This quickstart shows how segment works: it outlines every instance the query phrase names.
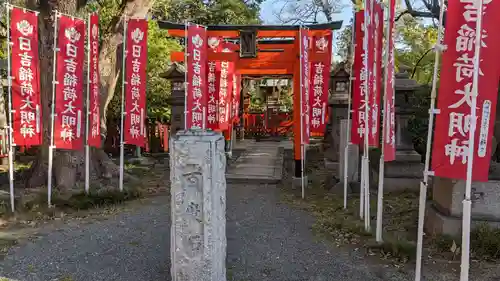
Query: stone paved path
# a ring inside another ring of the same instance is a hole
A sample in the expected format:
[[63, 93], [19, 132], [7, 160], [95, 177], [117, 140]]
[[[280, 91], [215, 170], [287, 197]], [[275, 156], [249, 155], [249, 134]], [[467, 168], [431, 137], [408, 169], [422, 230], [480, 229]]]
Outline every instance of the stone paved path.
[[245, 150], [241, 155], [228, 169], [226, 176], [227, 181], [231, 183], [237, 182], [254, 183], [276, 183], [280, 181], [282, 177], [283, 161], [283, 152], [284, 150], [282, 144], [278, 142], [248, 142], [247, 140]]
[[[40, 237], [36, 240], [22, 243], [11, 250], [5, 260], [0, 262], [0, 276], [21, 281], [47, 281], [51, 280], [70, 281], [150, 281], [171, 280], [169, 271], [170, 265], [169, 256], [170, 230], [169, 197], [157, 197], [106, 220], [89, 223], [70, 223], [58, 229], [50, 227], [41, 230]], [[274, 186], [235, 184], [228, 187], [227, 233], [228, 239], [228, 281], [370, 281], [411, 280], [399, 277], [389, 278], [380, 276], [364, 265], [356, 255], [343, 252], [322, 242], [316, 242], [310, 228], [314, 219], [308, 214], [288, 207], [279, 203], [279, 192]]]
[[[70, 281], [151, 281], [170, 280], [170, 248], [170, 197], [163, 196], [132, 203], [123, 211], [105, 220], [89, 220], [67, 223], [58, 228], [47, 226], [40, 230], [40, 237], [32, 241], [25, 241], [10, 250], [7, 257], [0, 264], [0, 276], [21, 281], [47, 281], [51, 280]], [[228, 185], [227, 194], [228, 281], [396, 281], [413, 279], [400, 273], [387, 272], [382, 269], [375, 269], [366, 264], [356, 252], [341, 250], [315, 238], [311, 230], [314, 218], [306, 212], [290, 208], [280, 202], [280, 192], [276, 186], [271, 184], [235, 183]], [[255, 159], [255, 154], [267, 153], [267, 160], [277, 156], [278, 149], [275, 144], [273, 149], [264, 147], [257, 150], [252, 147], [240, 163], [240, 169], [249, 170], [249, 159]], [[238, 174], [239, 170], [229, 169], [234, 174]], [[270, 172], [263, 175], [271, 178]], [[255, 173], [255, 177], [263, 176]]]

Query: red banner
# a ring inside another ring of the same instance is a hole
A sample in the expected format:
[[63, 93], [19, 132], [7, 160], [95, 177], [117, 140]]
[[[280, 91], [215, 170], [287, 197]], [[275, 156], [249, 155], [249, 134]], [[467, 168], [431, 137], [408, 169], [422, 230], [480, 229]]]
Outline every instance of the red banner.
[[61, 15], [58, 21], [58, 46], [56, 72], [57, 76], [55, 110], [54, 145], [60, 149], [65, 149], [78, 150], [83, 148], [83, 144], [84, 136], [82, 126], [84, 118], [83, 97], [84, 90], [83, 87], [84, 78], [83, 74], [85, 51], [85, 21], [67, 16]]
[[187, 106], [187, 129], [196, 128], [201, 129], [206, 127], [206, 112], [208, 100], [207, 89], [207, 85], [204, 79], [207, 75], [207, 33], [205, 27], [192, 24], [188, 24], [186, 39], [187, 51]]
[[310, 116], [309, 107], [309, 92], [310, 72], [309, 51], [310, 41], [310, 37], [307, 29], [303, 29], [301, 28], [299, 32], [300, 36], [300, 47], [301, 52], [300, 56], [301, 72], [301, 90], [302, 126], [302, 144], [309, 144], [310, 134], [309, 114]]
[[34, 12], [16, 8], [12, 8], [10, 25], [12, 48], [12, 70], [11, 74], [13, 78], [12, 83], [12, 108], [15, 110], [12, 112], [13, 122], [13, 143], [19, 146], [33, 146], [42, 144], [43, 139], [42, 130], [42, 116], [39, 79], [38, 38], [38, 20], [37, 16]]
[[363, 46], [364, 32], [364, 11], [358, 11], [355, 15], [355, 50], [353, 66], [353, 70], [354, 80], [353, 84], [352, 109], [351, 143], [358, 145], [363, 144], [366, 122], [366, 114], [365, 109], [366, 105], [365, 98], [366, 65], [364, 59], [364, 50]]
[[90, 15], [89, 20], [88, 42], [89, 46], [89, 93], [87, 111], [89, 115], [89, 134], [87, 137], [88, 145], [95, 147], [101, 147], [100, 124], [100, 120], [99, 79], [99, 17], [96, 13]]
[[[230, 130], [232, 96], [233, 92], [233, 76], [235, 68], [234, 63], [226, 61], [222, 61], [220, 64], [220, 75], [219, 98], [218, 114], [219, 122], [219, 130]], [[234, 44], [228, 43], [222, 43], [222, 52], [233, 52], [235, 48]]]
[[474, 93], [473, 85], [477, 8], [471, 3], [463, 1], [450, 1], [448, 5], [446, 28], [444, 43], [448, 47], [443, 55], [440, 81], [447, 81], [440, 84], [438, 99], [438, 107], [440, 111], [437, 115], [432, 155], [432, 168], [436, 176], [465, 180], [469, 153], [469, 130], [472, 121], [476, 122], [473, 152], [474, 153], [472, 181], [487, 181], [491, 156], [491, 143], [495, 120], [498, 89], [499, 64], [494, 62], [499, 61], [500, 35], [495, 29], [498, 22], [496, 11], [500, 11], [500, 1], [484, 1], [484, 9], [482, 23], [483, 31], [480, 55], [478, 90], [476, 113], [477, 119], [471, 120], [471, 104]]
[[313, 37], [313, 53], [318, 54], [328, 54], [323, 61], [311, 61], [312, 70], [311, 68], [310, 88], [313, 92], [310, 96], [310, 107], [311, 113], [310, 117], [311, 133], [324, 133], [326, 127], [327, 119], [326, 117], [328, 105], [328, 97], [330, 73], [332, 46], [332, 35], [330, 32], [327, 36]]
[[[220, 77], [220, 72], [216, 72], [220, 69], [220, 61], [208, 61], [208, 72], [207, 76], [208, 88], [207, 115], [207, 129], [217, 130], [219, 125], [218, 112], [219, 95]], [[220, 38], [215, 37], [211, 37], [208, 42], [208, 46], [215, 52], [221, 51], [222, 43]]]
[[368, 121], [369, 119], [369, 146], [374, 147], [378, 147], [380, 142], [380, 93], [382, 85], [382, 73], [381, 69], [382, 63], [383, 25], [384, 22], [383, 17], [383, 9], [382, 4], [375, 2], [373, 4], [373, 18], [371, 24], [370, 23], [372, 33], [370, 35], [371, 40], [369, 42], [369, 50], [373, 50], [373, 53], [368, 57], [370, 66], [373, 66], [370, 72], [370, 87], [371, 87], [369, 95], [369, 109], [370, 111]]
[[125, 143], [141, 147], [145, 147], [146, 139], [146, 128], [145, 124], [147, 115], [146, 107], [147, 55], [148, 22], [144, 19], [130, 19], [127, 21], [126, 38], [126, 45], [127, 55], [125, 61], [125, 71], [126, 75], [125, 92], [125, 108], [124, 139]]
[[239, 112], [240, 104], [241, 92], [240, 94], [241, 88], [241, 75], [239, 74], [234, 74], [233, 79], [233, 92], [232, 99], [233, 97], [232, 104], [232, 122], [237, 122], [239, 118]]
[[395, 16], [395, 0], [390, 0], [389, 7], [389, 22], [388, 39], [387, 37], [388, 45], [387, 51], [388, 55], [388, 64], [385, 69], [387, 77], [387, 81], [385, 87], [385, 92], [386, 98], [384, 108], [385, 111], [384, 116], [385, 127], [384, 146], [384, 161], [389, 162], [394, 161], [396, 157], [395, 134], [395, 97], [394, 93], [395, 89], [394, 86], [395, 68], [394, 60]]

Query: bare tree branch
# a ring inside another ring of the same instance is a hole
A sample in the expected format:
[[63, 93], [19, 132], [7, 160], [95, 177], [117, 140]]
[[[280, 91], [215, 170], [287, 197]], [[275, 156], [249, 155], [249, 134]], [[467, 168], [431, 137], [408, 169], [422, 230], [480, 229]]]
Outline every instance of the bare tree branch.
[[316, 1], [318, 2], [317, 6], [321, 8], [323, 13], [325, 16], [328, 22], [330, 22], [332, 21], [332, 17], [331, 13], [332, 13], [334, 9], [333, 8], [328, 1], [329, 0], [319, 0], [321, 1]]
[[399, 21], [400, 18], [406, 14], [410, 14], [411, 13], [407, 10], [406, 10], [402, 12], [395, 18], [395, 22]]
[[273, 13], [280, 22], [289, 24], [306, 23], [315, 23], [327, 21], [329, 22], [333, 20], [334, 13], [338, 12], [340, 5], [337, 0], [289, 0], [279, 1], [279, 0], [275, 3], [279, 3], [280, 7], [278, 12]]
[[419, 11], [415, 9], [414, 8], [410, 0], [405, 0], [405, 4], [407, 8], [409, 15], [410, 13], [413, 17], [432, 18], [438, 19], [440, 14], [440, 10], [441, 8], [438, 0], [421, 0], [427, 10], [428, 11]]
[[417, 69], [420, 62], [428, 55], [431, 50], [433, 50], [433, 48], [428, 49], [420, 58], [419, 58], [414, 67], [412, 72], [411, 79], [413, 79], [415, 74], [416, 74]]

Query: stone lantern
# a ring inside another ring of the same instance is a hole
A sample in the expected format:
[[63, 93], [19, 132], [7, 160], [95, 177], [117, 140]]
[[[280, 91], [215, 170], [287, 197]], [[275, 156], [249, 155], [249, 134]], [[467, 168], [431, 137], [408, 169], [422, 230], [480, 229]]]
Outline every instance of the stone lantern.
[[325, 159], [327, 165], [334, 165], [336, 166], [339, 161], [339, 150], [341, 130], [340, 127], [340, 121], [343, 119], [347, 119], [348, 107], [349, 81], [350, 77], [349, 73], [345, 70], [344, 64], [340, 64], [335, 70], [331, 72], [329, 90], [329, 117], [327, 126], [325, 139], [326, 143]]
[[404, 66], [400, 66], [400, 72], [395, 75], [395, 104], [396, 108], [395, 117], [395, 124], [396, 160], [391, 162], [386, 163], [384, 184], [387, 190], [393, 190], [413, 188], [418, 189], [421, 180], [423, 176], [423, 170], [424, 166], [422, 162], [422, 156], [415, 151], [411, 136], [408, 129], [408, 123], [411, 117], [415, 112], [410, 101], [415, 92], [423, 86], [419, 84], [414, 80], [409, 78], [408, 68]]
[[338, 162], [340, 158], [339, 151], [341, 132], [341, 119], [347, 119], [348, 109], [348, 105], [349, 85], [350, 75], [345, 68], [345, 66], [342, 62], [331, 74], [329, 92], [329, 117], [328, 128], [332, 138], [332, 153], [328, 159], [334, 162]]
[[170, 80], [172, 85], [172, 91], [171, 96], [168, 101], [171, 106], [171, 130], [170, 135], [175, 135], [177, 131], [184, 130], [185, 108], [185, 69], [183, 65], [176, 63], [172, 63], [169, 67], [166, 72], [162, 73], [160, 77]]
[[[330, 169], [341, 181], [343, 180], [344, 154], [348, 129], [347, 127], [350, 74], [346, 68], [344, 63], [340, 63], [331, 74], [329, 89], [329, 119], [325, 135], [324, 144], [325, 152], [324, 150], [325, 164], [326, 168]], [[350, 182], [356, 182], [358, 178], [357, 170], [359, 153], [359, 148], [353, 144], [349, 149], [348, 165], [349, 167], [348, 176]]]

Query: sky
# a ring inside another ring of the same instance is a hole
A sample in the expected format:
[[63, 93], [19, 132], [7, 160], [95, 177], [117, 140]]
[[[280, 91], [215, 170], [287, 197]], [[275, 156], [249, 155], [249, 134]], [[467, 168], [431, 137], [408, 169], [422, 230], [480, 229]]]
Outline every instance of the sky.
[[[338, 61], [342, 59], [338, 56], [337, 45], [335, 42], [336, 37], [340, 32], [350, 21], [352, 17], [353, 9], [351, 0], [337, 0], [341, 1], [341, 5], [343, 8], [339, 10], [339, 13], [334, 16], [333, 20], [336, 21], [343, 20], [342, 29], [334, 32], [334, 41], [332, 45], [333, 49], [333, 57], [334, 61]], [[261, 18], [264, 22], [264, 24], [280, 24], [277, 19], [276, 14], [281, 8], [282, 4], [278, 3], [283, 0], [267, 0], [261, 4]], [[422, 4], [418, 1], [414, 1], [414, 8], [419, 10], [422, 9]], [[421, 23], [428, 24], [432, 24], [432, 19], [424, 19]], [[405, 9], [404, 1], [398, 9]]]
[[[266, 24], [278, 23], [276, 20], [275, 12], [278, 12], [282, 5], [279, 4], [277, 0], [265, 0], [261, 5], [261, 17]], [[348, 23], [352, 16], [352, 5], [350, 0], [340, 0], [344, 7], [336, 16], [333, 20], [341, 20]]]
[[[279, 11], [282, 6], [279, 4], [278, 0], [267, 0], [261, 4], [261, 18], [264, 22], [264, 24], [279, 24], [279, 23], [275, 14]], [[343, 2], [342, 3], [343, 8], [339, 12], [338, 14], [334, 15], [334, 21], [339, 21], [339, 20], [343, 21], [343, 29], [347, 25], [352, 17], [352, 4], [351, 0], [339, 0]], [[334, 41], [333, 48], [334, 60], [338, 60], [341, 58], [336, 55], [338, 53], [336, 50], [336, 44]], [[334, 32], [334, 39], [339, 32], [338, 30]]]

